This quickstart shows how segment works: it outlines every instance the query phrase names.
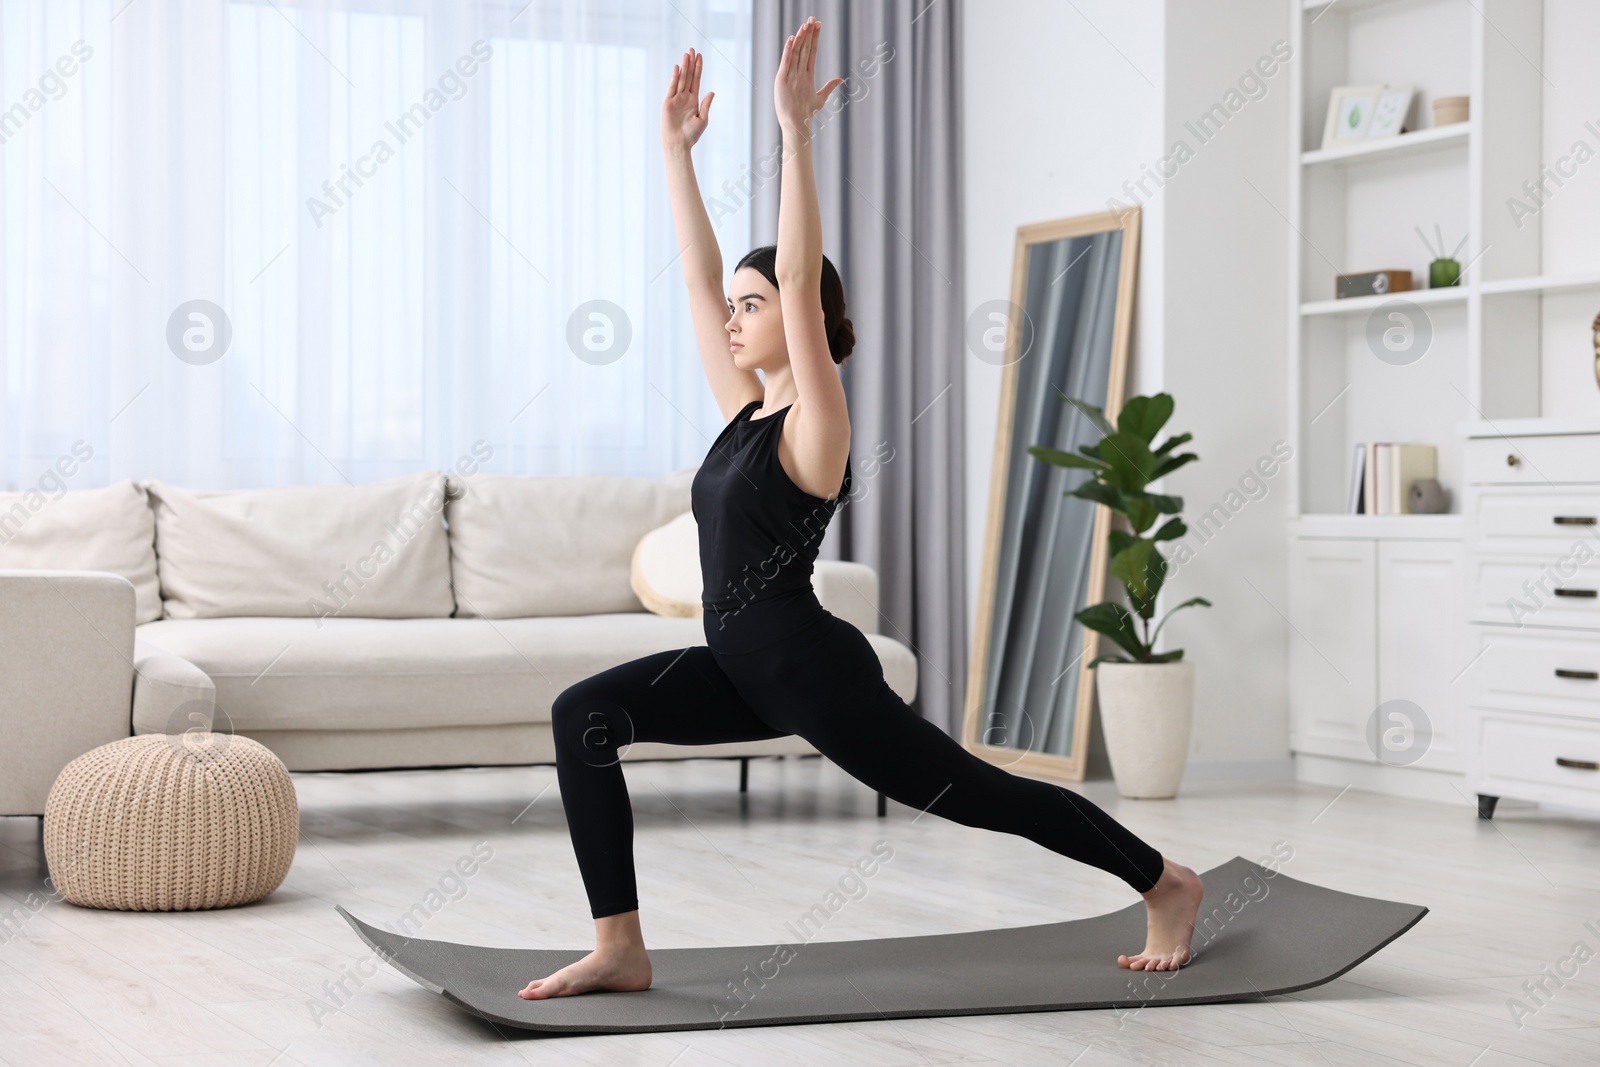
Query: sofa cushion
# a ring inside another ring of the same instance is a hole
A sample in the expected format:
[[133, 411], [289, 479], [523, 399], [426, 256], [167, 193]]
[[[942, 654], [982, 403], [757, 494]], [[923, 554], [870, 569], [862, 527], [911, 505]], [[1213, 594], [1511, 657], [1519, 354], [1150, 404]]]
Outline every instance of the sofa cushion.
[[134, 653], [134, 677], [132, 719], [133, 734], [140, 735], [154, 733], [179, 734], [195, 731], [208, 731], [214, 729], [215, 686], [209, 677], [193, 664], [162, 649], [136, 641]]
[[703, 617], [702, 593], [703, 580], [699, 559], [698, 530], [694, 514], [689, 511], [644, 535], [638, 542], [633, 553], [630, 578], [632, 590], [649, 611], [671, 617]]
[[[381, 619], [345, 618], [315, 619], [247, 617], [197, 620], [159, 620], [136, 628], [140, 645], [163, 649], [201, 668], [215, 683], [215, 728], [242, 732], [300, 730], [373, 730], [549, 722], [552, 703], [564, 688], [623, 662], [665, 650], [705, 644], [702, 620], [628, 612], [579, 616], [509, 619]], [[908, 647], [888, 636], [867, 634], [891, 687], [909, 702], [917, 691], [917, 661]]]
[[218, 730], [371, 729], [548, 722], [555, 697], [566, 687], [624, 661], [668, 649], [704, 643], [701, 621], [634, 612], [490, 621], [485, 619], [369, 619], [348, 617], [319, 620], [258, 617], [155, 621], [137, 629], [139, 641], [186, 659], [208, 674], [215, 685]]
[[450, 586], [449, 544], [442, 520], [445, 486], [443, 473], [429, 471], [364, 485], [300, 486], [214, 491], [185, 489], [156, 480], [145, 482], [154, 508], [158, 565], [166, 619], [254, 616], [406, 618], [448, 617], [455, 608]]
[[38, 569], [107, 571], [125, 577], [135, 589], [135, 621], [141, 623], [162, 617], [155, 545], [155, 523], [145, 489], [130, 479], [109, 486], [67, 491], [52, 495], [36, 490], [0, 493], [0, 569]]
[[644, 606], [631, 588], [630, 567], [633, 551], [644, 534], [691, 509], [689, 488], [695, 469], [687, 468], [657, 480], [604, 475], [522, 476], [480, 473], [468, 480], [450, 476], [450, 498], [446, 508], [457, 616], [499, 619], [644, 611]]

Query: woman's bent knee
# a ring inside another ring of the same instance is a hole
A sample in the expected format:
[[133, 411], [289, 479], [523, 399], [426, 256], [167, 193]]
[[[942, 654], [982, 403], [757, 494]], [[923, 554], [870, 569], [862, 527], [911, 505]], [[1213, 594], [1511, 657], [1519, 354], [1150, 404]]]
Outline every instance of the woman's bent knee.
[[598, 692], [588, 684], [594, 679], [586, 679], [569, 687], [557, 696], [551, 710], [552, 736], [558, 762], [573, 761], [592, 766], [610, 766], [621, 760], [621, 751], [634, 740], [633, 724], [625, 708], [614, 700]]

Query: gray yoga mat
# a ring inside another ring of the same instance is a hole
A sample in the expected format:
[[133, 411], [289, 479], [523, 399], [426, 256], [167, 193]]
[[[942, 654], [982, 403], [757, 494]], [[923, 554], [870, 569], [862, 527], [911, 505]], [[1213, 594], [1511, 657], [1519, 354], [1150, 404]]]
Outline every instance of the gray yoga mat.
[[653, 986], [637, 993], [608, 991], [531, 1001], [516, 996], [527, 984], [585, 956], [589, 949], [507, 949], [419, 939], [372, 927], [338, 906], [337, 910], [376, 953], [421, 986], [498, 1025], [560, 1033], [622, 1033], [893, 1018], [1175, 1005], [1247, 1000], [1309, 988], [1339, 977], [1412, 927], [1428, 908], [1326, 889], [1236, 858], [1202, 874], [1207, 888], [1197, 924], [1193, 960], [1176, 972], [1135, 972], [1119, 967], [1115, 957], [1142, 949], [1146, 922], [1142, 902], [1100, 917], [1012, 928], [852, 941], [797, 941], [776, 945], [651, 950]]

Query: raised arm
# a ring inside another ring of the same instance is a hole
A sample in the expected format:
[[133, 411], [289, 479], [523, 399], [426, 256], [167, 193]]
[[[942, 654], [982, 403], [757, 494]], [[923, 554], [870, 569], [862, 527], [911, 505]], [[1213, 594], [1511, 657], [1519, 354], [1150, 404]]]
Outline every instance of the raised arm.
[[675, 68], [662, 110], [662, 134], [666, 174], [679, 249], [681, 268], [689, 291], [691, 315], [705, 373], [726, 424], [747, 402], [762, 396], [762, 384], [754, 371], [737, 369], [729, 347], [727, 298], [722, 289], [723, 260], [697, 184], [690, 151], [705, 129], [714, 93], [707, 93], [703, 101], [698, 97], [703, 56], [690, 49]]
[[844, 389], [830, 352], [821, 302], [822, 234], [810, 143], [810, 120], [843, 79], [833, 79], [820, 90], [814, 89], [815, 54], [821, 23], [811, 18], [787, 41], [775, 81], [774, 100], [782, 135], [784, 152], [775, 263], [791, 370], [799, 397], [790, 422], [797, 422], [796, 443], [802, 466], [841, 469], [848, 449], [850, 429]]

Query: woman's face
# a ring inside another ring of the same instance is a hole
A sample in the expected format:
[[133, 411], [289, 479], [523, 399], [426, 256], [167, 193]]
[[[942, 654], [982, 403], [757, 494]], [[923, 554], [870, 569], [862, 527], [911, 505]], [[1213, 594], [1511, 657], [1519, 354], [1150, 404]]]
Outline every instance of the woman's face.
[[768, 370], [786, 365], [788, 358], [779, 294], [760, 272], [750, 266], [735, 271], [728, 296], [730, 317], [725, 326], [729, 336], [730, 349], [735, 366], [742, 370]]

